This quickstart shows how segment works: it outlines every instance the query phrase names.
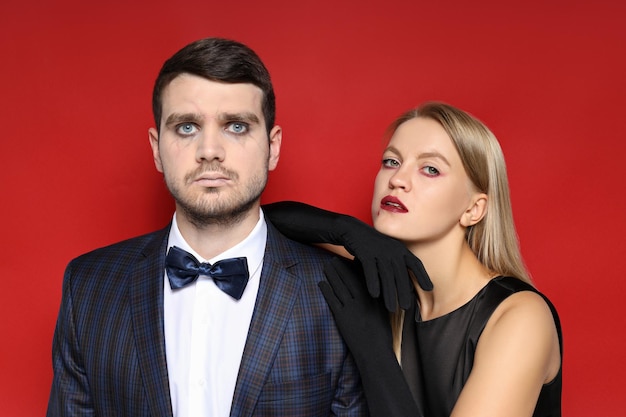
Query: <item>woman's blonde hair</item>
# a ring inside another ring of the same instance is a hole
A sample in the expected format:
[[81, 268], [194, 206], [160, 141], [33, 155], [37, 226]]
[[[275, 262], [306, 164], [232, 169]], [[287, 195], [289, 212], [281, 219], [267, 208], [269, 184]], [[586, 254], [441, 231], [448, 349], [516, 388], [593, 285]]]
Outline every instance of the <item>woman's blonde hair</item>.
[[[488, 198], [486, 214], [480, 222], [468, 228], [466, 235], [467, 242], [481, 263], [496, 275], [513, 276], [530, 284], [531, 280], [521, 256], [513, 218], [508, 181], [503, 153], [496, 137], [484, 124], [471, 115], [448, 104], [437, 102], [428, 102], [403, 114], [388, 127], [386, 136], [389, 140], [399, 126], [408, 121], [417, 118], [427, 118], [438, 122], [444, 129], [454, 144], [459, 154], [466, 173], [478, 191], [487, 194]], [[392, 327], [394, 331], [394, 347], [399, 358], [399, 351], [401, 340], [403, 314], [394, 314], [392, 318]]]

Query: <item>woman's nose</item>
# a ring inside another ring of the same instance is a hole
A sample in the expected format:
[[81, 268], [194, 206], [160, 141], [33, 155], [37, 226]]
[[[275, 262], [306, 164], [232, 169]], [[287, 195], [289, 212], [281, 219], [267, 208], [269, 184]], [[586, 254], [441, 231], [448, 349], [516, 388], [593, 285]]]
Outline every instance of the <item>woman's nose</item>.
[[410, 174], [407, 169], [402, 169], [405, 167], [401, 167], [390, 177], [389, 182], [389, 188], [392, 189], [398, 188], [402, 189], [406, 191], [410, 190], [411, 186], [411, 181]]

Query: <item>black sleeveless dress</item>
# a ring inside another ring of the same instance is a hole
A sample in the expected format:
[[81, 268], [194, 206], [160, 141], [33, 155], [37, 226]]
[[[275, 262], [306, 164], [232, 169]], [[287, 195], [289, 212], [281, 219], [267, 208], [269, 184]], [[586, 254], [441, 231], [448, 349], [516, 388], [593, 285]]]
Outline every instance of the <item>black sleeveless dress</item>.
[[[534, 291], [543, 297], [552, 311], [558, 334], [562, 358], [562, 338], [560, 322], [556, 310], [550, 301], [530, 285], [516, 278], [508, 277], [499, 277], [493, 279], [469, 302], [453, 312], [438, 318], [424, 322], [420, 321], [415, 309], [406, 313], [403, 332], [402, 357], [403, 371], [416, 401], [424, 405], [425, 417], [445, 417], [449, 416], [472, 369], [476, 347], [480, 336], [493, 312], [501, 302], [509, 296], [519, 291]], [[554, 417], [561, 416], [561, 403], [562, 373], [560, 368], [557, 376], [542, 388], [533, 417]]]

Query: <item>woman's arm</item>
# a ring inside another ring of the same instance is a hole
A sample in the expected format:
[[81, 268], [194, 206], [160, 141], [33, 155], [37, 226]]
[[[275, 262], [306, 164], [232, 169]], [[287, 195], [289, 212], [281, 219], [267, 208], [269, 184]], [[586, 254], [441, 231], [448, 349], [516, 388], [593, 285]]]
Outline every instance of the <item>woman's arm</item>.
[[369, 296], [363, 283], [362, 270], [353, 262], [336, 258], [325, 266], [324, 270], [327, 280], [319, 283], [320, 288], [333, 314], [336, 323], [352, 355], [359, 370], [371, 417], [423, 417], [422, 405], [415, 402], [393, 350], [389, 315], [380, 301]]
[[265, 215], [275, 227], [289, 238], [309, 244], [326, 243], [342, 246], [362, 264], [368, 291], [374, 297], [382, 296], [388, 311], [395, 311], [398, 303], [403, 308], [408, 308], [414, 300], [414, 290], [408, 270], [412, 271], [420, 286], [425, 290], [432, 290], [432, 284], [420, 260], [413, 255], [402, 242], [382, 234], [360, 220], [350, 216], [325, 210], [299, 202], [283, 201], [262, 206]]
[[352, 260], [354, 259], [354, 256], [347, 251], [344, 246], [330, 244], [326, 243], [321, 243], [319, 244], [315, 244], [315, 245], [344, 258]]
[[453, 417], [508, 416], [512, 417], [532, 416], [543, 384], [550, 382], [557, 374], [561, 366], [560, 347], [553, 316], [548, 306], [541, 296], [531, 291], [523, 291], [512, 295], [502, 302], [489, 320], [477, 345], [473, 368], [466, 384], [463, 389], [451, 415]]

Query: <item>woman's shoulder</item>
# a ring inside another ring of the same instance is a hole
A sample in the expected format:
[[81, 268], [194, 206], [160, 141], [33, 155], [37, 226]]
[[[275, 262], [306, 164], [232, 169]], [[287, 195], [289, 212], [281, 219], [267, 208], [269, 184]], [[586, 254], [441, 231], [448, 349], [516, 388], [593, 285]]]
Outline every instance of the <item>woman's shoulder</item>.
[[512, 316], [521, 320], [546, 320], [550, 323], [558, 319], [555, 307], [545, 295], [540, 292], [531, 284], [514, 277], [505, 277], [501, 276], [494, 279], [490, 282], [486, 297], [495, 296], [500, 301], [492, 316], [490, 321], [496, 320], [503, 315]]
[[530, 284], [517, 278], [511, 277], [497, 277], [490, 282], [489, 287], [486, 292], [486, 298], [492, 297], [496, 297], [498, 304], [488, 322], [488, 327], [493, 327], [497, 325], [500, 327], [505, 326], [513, 331], [519, 331], [521, 326], [534, 328], [542, 324], [547, 325], [549, 329], [553, 329], [555, 320], [558, 320], [554, 307], [547, 297]]
[[513, 354], [510, 359], [523, 355], [530, 361], [534, 360], [539, 364], [545, 361], [544, 365], [548, 370], [548, 375], [553, 377], [560, 366], [560, 353], [562, 349], [562, 340], [559, 320], [554, 307], [548, 299], [529, 284], [519, 280], [522, 285], [513, 282], [512, 284], [520, 289], [512, 292], [508, 297], [504, 298], [494, 311], [487, 324], [481, 337], [482, 351], [491, 353], [504, 349], [509, 349]]
[[[532, 411], [536, 403], [539, 390], [547, 383], [553, 380], [559, 375], [561, 363], [560, 342], [560, 334], [557, 316], [553, 316], [551, 303], [531, 285], [516, 278], [497, 277], [488, 283], [481, 296], [490, 307], [481, 309], [491, 313], [477, 343], [472, 371], [454, 410], [459, 415], [476, 415], [478, 409], [482, 415], [501, 415], [506, 410], [514, 409]], [[494, 393], [487, 402], [484, 396], [484, 392]]]

